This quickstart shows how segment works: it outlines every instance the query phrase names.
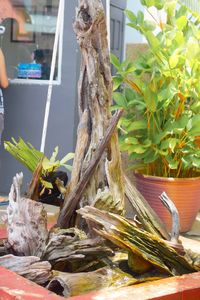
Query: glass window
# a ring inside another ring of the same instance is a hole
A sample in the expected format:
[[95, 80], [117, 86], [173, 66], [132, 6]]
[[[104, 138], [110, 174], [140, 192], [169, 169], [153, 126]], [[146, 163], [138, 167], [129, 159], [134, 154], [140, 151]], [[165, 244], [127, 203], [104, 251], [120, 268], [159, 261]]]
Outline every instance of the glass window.
[[[8, 77], [16, 82], [26, 81], [31, 82], [45, 81], [49, 79], [51, 64], [58, 12], [59, 0], [5, 0], [0, 5], [0, 25], [5, 26], [5, 32], [0, 34], [0, 43], [6, 58]], [[58, 60], [59, 54], [58, 52], [55, 71], [54, 80], [59, 80]]]

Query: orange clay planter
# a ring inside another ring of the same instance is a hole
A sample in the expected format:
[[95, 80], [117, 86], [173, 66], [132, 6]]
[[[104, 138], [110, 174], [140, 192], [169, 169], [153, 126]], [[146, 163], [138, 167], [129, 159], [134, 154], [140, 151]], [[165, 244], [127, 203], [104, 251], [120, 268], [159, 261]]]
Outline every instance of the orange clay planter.
[[135, 183], [137, 188], [155, 211], [161, 219], [166, 225], [169, 231], [171, 231], [171, 217], [168, 211], [161, 202], [159, 196], [165, 191], [169, 197], [173, 201], [177, 208], [179, 213], [181, 229], [180, 232], [186, 232], [190, 230], [200, 208], [200, 177], [192, 178], [170, 178], [151, 176], [135, 173]]

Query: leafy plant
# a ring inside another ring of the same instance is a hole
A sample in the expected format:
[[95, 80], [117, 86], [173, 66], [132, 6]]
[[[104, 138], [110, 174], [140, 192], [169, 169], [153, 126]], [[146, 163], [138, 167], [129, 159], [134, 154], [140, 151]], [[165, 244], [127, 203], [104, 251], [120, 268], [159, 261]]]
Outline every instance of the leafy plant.
[[[56, 170], [61, 167], [65, 167], [70, 172], [72, 168], [71, 165], [65, 163], [74, 158], [74, 153], [69, 153], [60, 160], [57, 160], [57, 157], [59, 148], [60, 147], [56, 146], [50, 158], [47, 158], [44, 154], [33, 147], [30, 143], [26, 143], [21, 137], [18, 142], [17, 142], [13, 137], [11, 141], [5, 141], [4, 144], [5, 149], [19, 161], [25, 166], [33, 173], [36, 169], [40, 161], [42, 160], [42, 176], [46, 176], [48, 173], [56, 171]], [[52, 188], [52, 184], [42, 179], [41, 180], [42, 184], [47, 188]]]
[[117, 73], [113, 79], [115, 91], [113, 95], [115, 102], [113, 109], [124, 108], [124, 114], [119, 126], [121, 133], [120, 141], [122, 150], [127, 151], [133, 163], [132, 167], [145, 174], [169, 177], [191, 177], [200, 175], [200, 150], [198, 143], [200, 132], [200, 87], [199, 83], [200, 77], [200, 16], [184, 5], [175, 0], [171, 1], [141, 0], [141, 2], [150, 15], [149, 7], [153, 6], [157, 10], [162, 9], [167, 17], [165, 21], [153, 16], [152, 21], [146, 21], [141, 11], [136, 15], [127, 9], [126, 15], [130, 21], [128, 25], [141, 32], [148, 42], [148, 50], [134, 61], [124, 60], [121, 64], [115, 56], [111, 55], [112, 64], [116, 67]]

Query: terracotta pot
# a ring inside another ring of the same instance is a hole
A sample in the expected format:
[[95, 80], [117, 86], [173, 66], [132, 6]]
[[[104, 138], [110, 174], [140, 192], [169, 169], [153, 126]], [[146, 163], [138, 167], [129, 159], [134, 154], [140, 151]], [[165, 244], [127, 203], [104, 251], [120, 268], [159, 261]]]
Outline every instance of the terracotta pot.
[[135, 172], [135, 182], [137, 188], [166, 225], [168, 230], [171, 231], [171, 217], [168, 211], [161, 202], [159, 196], [165, 191], [170, 198], [174, 203], [179, 211], [180, 221], [180, 225], [181, 227], [180, 232], [186, 232], [190, 230], [200, 208], [200, 177], [192, 178], [168, 178], [144, 175]]

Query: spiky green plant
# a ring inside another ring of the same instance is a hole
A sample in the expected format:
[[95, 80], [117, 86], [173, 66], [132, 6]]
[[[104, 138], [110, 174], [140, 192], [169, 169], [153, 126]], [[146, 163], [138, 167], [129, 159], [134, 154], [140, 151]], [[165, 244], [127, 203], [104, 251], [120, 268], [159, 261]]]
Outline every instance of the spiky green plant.
[[[72, 168], [70, 164], [65, 164], [74, 157], [74, 153], [69, 153], [60, 160], [57, 159], [59, 148], [60, 147], [56, 146], [50, 158], [47, 158], [44, 154], [33, 147], [30, 143], [26, 143], [22, 138], [19, 138], [19, 141], [17, 141], [13, 138], [12, 137], [11, 141], [5, 141], [4, 144], [5, 149], [14, 157], [19, 161], [33, 173], [36, 169], [40, 161], [42, 160], [42, 175], [46, 176], [49, 172], [53, 172], [57, 170], [58, 168], [63, 167], [67, 169], [70, 172]], [[51, 183], [45, 182], [47, 181], [42, 180], [43, 185], [47, 188], [52, 188], [52, 187]]]

